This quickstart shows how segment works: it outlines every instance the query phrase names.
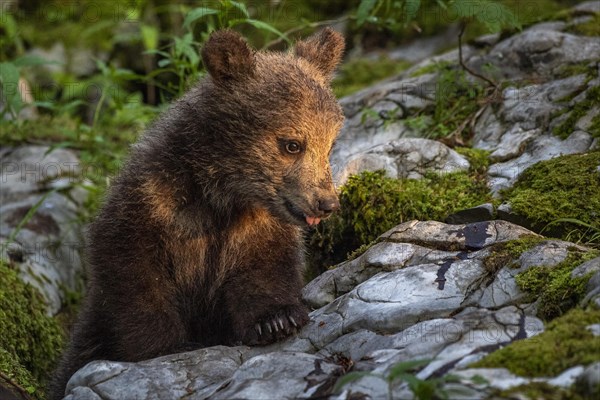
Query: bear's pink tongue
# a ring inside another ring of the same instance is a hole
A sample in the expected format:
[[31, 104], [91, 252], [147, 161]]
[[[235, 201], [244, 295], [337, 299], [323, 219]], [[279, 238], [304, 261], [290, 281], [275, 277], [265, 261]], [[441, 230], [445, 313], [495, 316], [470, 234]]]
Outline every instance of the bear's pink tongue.
[[306, 216], [305, 218], [309, 226], [318, 225], [321, 220], [320, 218], [316, 217]]

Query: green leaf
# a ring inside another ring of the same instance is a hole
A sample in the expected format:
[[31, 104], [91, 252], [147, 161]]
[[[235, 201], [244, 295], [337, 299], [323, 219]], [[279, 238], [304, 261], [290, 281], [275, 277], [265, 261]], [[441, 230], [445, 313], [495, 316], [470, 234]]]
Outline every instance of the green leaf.
[[163, 57], [168, 57], [172, 56], [168, 53], [164, 51], [153, 49], [151, 50], [147, 50], [142, 53], [147, 54], [154, 54], [159, 55]]
[[290, 41], [287, 36], [275, 28], [271, 25], [261, 21], [252, 19], [245, 19], [247, 20], [242, 20], [242, 21], [251, 25], [260, 30], [264, 30], [275, 34], [284, 40], [289, 43]]
[[[474, 383], [475, 384], [481, 385], [485, 385], [489, 384], [489, 381], [485, 378], [480, 375], [475, 375], [470, 378], [470, 381]], [[447, 381], [449, 381], [448, 379]]]
[[380, 376], [369, 372], [356, 371], [352, 372], [346, 374], [338, 379], [331, 393], [336, 393], [344, 386], [350, 383], [358, 380], [366, 376], [372, 376], [381, 378]]
[[451, 10], [455, 12], [457, 16], [463, 19], [475, 19], [483, 24], [489, 32], [496, 32], [505, 27], [515, 28], [520, 29], [520, 24], [517, 19], [508, 8], [499, 2], [486, 0], [456, 0], [451, 6]]
[[159, 34], [158, 29], [154, 26], [144, 24], [141, 27], [141, 33], [143, 45], [146, 50], [155, 50], [158, 46], [159, 38]]
[[233, 1], [229, 1], [230, 4], [234, 7], [241, 11], [243, 15], [247, 18], [251, 17], [250, 16], [248, 11], [244, 3]]
[[358, 26], [362, 26], [369, 16], [374, 7], [377, 2], [377, 0], [361, 0], [361, 2], [358, 8], [356, 18], [357, 16], [357, 22]]
[[12, 63], [4, 62], [0, 64], [0, 81], [2, 81], [3, 86], [7, 84], [14, 84], [16, 89], [18, 84], [19, 78], [19, 73], [17, 67]]
[[203, 7], [199, 7], [190, 11], [185, 17], [183, 26], [185, 29], [189, 29], [191, 24], [200, 19], [210, 15], [218, 14], [218, 11], [214, 9]]
[[421, 367], [425, 366], [432, 360], [428, 359], [422, 359], [420, 360], [414, 360], [403, 362], [398, 363], [392, 367], [388, 376], [388, 381], [392, 381], [399, 377], [408, 371]]
[[421, 4], [421, 0], [406, 0], [405, 6], [406, 8], [406, 22], [410, 21], [415, 18], [417, 14]]
[[61, 64], [56, 61], [50, 61], [38, 56], [32, 55], [26, 55], [20, 57], [16, 59], [12, 62], [16, 67], [23, 67], [43, 65], [52, 64]]

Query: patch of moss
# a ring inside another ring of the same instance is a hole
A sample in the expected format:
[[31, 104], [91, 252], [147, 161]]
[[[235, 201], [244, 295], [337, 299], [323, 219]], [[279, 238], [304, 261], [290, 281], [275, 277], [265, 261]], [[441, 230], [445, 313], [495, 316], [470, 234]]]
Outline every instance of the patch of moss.
[[467, 78], [465, 71], [457, 65], [447, 64], [433, 67], [439, 71], [436, 87], [435, 100], [433, 106], [424, 108], [414, 115], [408, 117], [405, 121], [406, 125], [420, 133], [420, 136], [435, 139], [456, 135], [454, 139], [463, 138], [459, 142], [468, 142], [471, 136], [466, 122], [479, 110], [481, 100], [485, 97], [486, 89], [478, 82], [474, 82]]
[[543, 266], [534, 266], [516, 276], [516, 282], [520, 289], [528, 293], [531, 301], [538, 300], [538, 310], [537, 315], [544, 320], [550, 320], [563, 314], [578, 304], [585, 295], [586, 287], [590, 277], [588, 276], [572, 278], [571, 273], [577, 266], [588, 260], [598, 256], [598, 252], [593, 251], [589, 252], [571, 251], [564, 261], [553, 267]]
[[472, 367], [495, 368], [506, 368], [516, 375], [531, 377], [550, 377], [555, 376], [567, 369], [577, 365], [588, 365], [594, 362], [600, 361], [600, 342], [586, 326], [600, 322], [600, 310], [575, 308], [549, 323], [543, 333], [527, 339], [516, 341], [505, 347], [490, 354], [481, 360], [471, 365]]
[[0, 370], [22, 387], [34, 394], [38, 399], [43, 397], [40, 387], [44, 385], [59, 355], [63, 345], [64, 333], [54, 319], [46, 315], [44, 302], [38, 291], [30, 285], [22, 282], [19, 278], [17, 272], [0, 260]]
[[[17, 385], [24, 390], [24, 391], [38, 399], [43, 397], [39, 389], [40, 385], [38, 381], [32, 376], [31, 372], [25, 369], [12, 353], [0, 347], [0, 371], [4, 376], [0, 378], [0, 387], [5, 386], [12, 387], [14, 390], [14, 385]], [[6, 380], [10, 382], [1, 382]]]
[[497, 271], [506, 266], [513, 266], [522, 253], [531, 249], [547, 239], [540, 236], [528, 235], [529, 236], [524, 236], [519, 239], [495, 244], [491, 247], [491, 252], [483, 261], [484, 268], [489, 272], [495, 274]]
[[591, 36], [595, 37], [600, 36], [600, 13], [595, 13], [589, 21], [579, 24], [573, 26], [568, 29], [568, 32], [580, 35], [587, 36]]
[[322, 272], [326, 266], [337, 264], [345, 259], [348, 253], [366, 244], [373, 242], [378, 236], [400, 223], [414, 219], [443, 221], [448, 215], [456, 211], [481, 204], [490, 200], [491, 196], [485, 182], [474, 179], [466, 172], [446, 174], [429, 173], [421, 180], [407, 179], [397, 179], [386, 177], [384, 171], [366, 172], [350, 177], [348, 181], [340, 190], [340, 211], [319, 225], [309, 239], [310, 252], [309, 257], [310, 273], [314, 274]]
[[[598, 76], [597, 64], [596, 66], [595, 63], [586, 62], [586, 63], [571, 64], [567, 64], [560, 66], [556, 74], [556, 78], [562, 79], [567, 78], [573, 76], [585, 74], [590, 80]], [[580, 92], [576, 92], [577, 94]]]
[[[600, 103], [600, 86], [596, 86], [589, 89], [586, 94], [586, 98], [573, 106], [568, 117], [562, 123], [555, 127], [553, 133], [560, 138], [565, 139], [574, 132], [576, 123], [589, 112], [592, 108]], [[589, 132], [593, 137], [600, 138], [600, 124], [596, 123], [590, 127]]]
[[470, 174], [484, 175], [486, 174], [490, 163], [489, 157], [490, 151], [468, 147], [455, 147], [454, 150], [465, 157], [469, 161], [470, 165]]
[[392, 60], [386, 57], [381, 57], [376, 60], [361, 58], [350, 61], [341, 66], [336, 77], [332, 82], [333, 90], [337, 97], [343, 97], [359, 90], [388, 77], [398, 74], [406, 69], [410, 65], [404, 61]]
[[422, 67], [415, 69], [410, 75], [410, 77], [416, 77], [421, 76], [426, 74], [435, 73], [451, 68], [453, 64], [447, 61], [440, 61], [436, 62], [432, 62], [427, 64]]
[[535, 229], [544, 230], [550, 234], [572, 241], [582, 241], [594, 246], [600, 245], [600, 239], [598, 233], [600, 229], [600, 172], [598, 168], [600, 164], [600, 151], [589, 152], [591, 153], [567, 155], [537, 163], [524, 171], [512, 188], [502, 193], [505, 200], [509, 201], [514, 212], [525, 217], [533, 224]]
[[508, 399], [519, 398], [533, 399], [556, 400], [583, 400], [584, 398], [574, 391], [570, 389], [566, 389], [551, 385], [545, 382], [532, 382], [527, 384], [517, 386], [510, 389], [500, 391], [499, 390], [492, 394], [491, 398], [504, 398]]

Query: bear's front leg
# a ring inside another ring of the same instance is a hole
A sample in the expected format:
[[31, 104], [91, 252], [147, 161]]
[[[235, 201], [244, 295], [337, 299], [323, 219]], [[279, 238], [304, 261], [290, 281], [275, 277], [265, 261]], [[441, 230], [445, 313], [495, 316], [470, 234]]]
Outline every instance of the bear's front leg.
[[256, 256], [253, 260], [248, 260], [228, 278], [223, 288], [230, 318], [232, 331], [230, 336], [232, 344], [258, 345], [269, 344], [286, 337], [296, 332], [308, 322], [308, 308], [301, 303], [302, 278], [301, 274], [303, 259], [299, 254], [298, 247], [286, 249], [279, 249], [277, 257], [272, 250]]

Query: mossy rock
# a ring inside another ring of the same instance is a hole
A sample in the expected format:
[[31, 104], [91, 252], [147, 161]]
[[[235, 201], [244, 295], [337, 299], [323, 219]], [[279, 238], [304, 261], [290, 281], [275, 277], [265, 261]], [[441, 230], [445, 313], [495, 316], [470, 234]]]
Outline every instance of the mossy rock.
[[375, 240], [378, 236], [400, 223], [415, 219], [443, 221], [448, 215], [459, 210], [475, 206], [490, 201], [491, 196], [485, 182], [466, 172], [441, 174], [429, 173], [421, 180], [387, 178], [384, 171], [366, 172], [350, 177], [347, 183], [340, 190], [340, 211], [318, 226], [309, 239], [309, 275], [323, 272], [327, 267], [338, 263], [346, 259], [348, 253]]
[[600, 322], [600, 310], [590, 308], [586, 310], [575, 308], [548, 324], [545, 332], [530, 338], [516, 341], [470, 366], [476, 368], [506, 368], [515, 374], [526, 377], [553, 377], [572, 367], [579, 365], [585, 366], [600, 360], [600, 340], [586, 327]]
[[538, 301], [538, 310], [537, 315], [544, 320], [550, 320], [559, 316], [577, 305], [585, 296], [587, 284], [591, 276], [571, 277], [571, 272], [582, 263], [598, 256], [598, 251], [585, 252], [573, 249], [564, 261], [553, 267], [543, 266], [534, 266], [516, 276], [516, 282], [520, 289], [528, 293], [531, 301]]
[[516, 262], [522, 253], [531, 249], [542, 242], [547, 240], [546, 238], [532, 234], [531, 236], [527, 235], [515, 240], [497, 243], [490, 247], [491, 253], [483, 260], [483, 265], [487, 272], [494, 275], [502, 268], [506, 266], [517, 266]]
[[34, 287], [21, 281], [17, 272], [4, 262], [0, 260], [0, 372], [21, 387], [38, 399], [43, 398], [42, 388], [55, 364], [63, 345], [64, 333], [57, 322], [46, 314], [45, 304], [40, 294]]
[[[565, 139], [571, 135], [575, 131], [575, 127], [578, 121], [594, 108], [600, 104], [600, 86], [596, 86], [587, 90], [585, 98], [572, 106], [564, 109], [566, 113], [569, 110], [569, 114], [563, 122], [555, 127], [553, 133], [560, 138]], [[592, 120], [590, 125], [587, 129], [591, 136], [596, 138], [600, 138], [600, 116], [596, 116]]]
[[600, 151], [589, 152], [591, 153], [567, 155], [537, 163], [524, 171], [513, 187], [502, 193], [503, 198], [510, 203], [514, 213], [522, 216], [532, 223], [533, 228], [543, 233], [571, 241], [582, 241], [595, 246], [600, 246]]
[[560, 400], [584, 400], [584, 398], [578, 393], [570, 388], [567, 389], [551, 385], [545, 382], [530, 382], [530, 383], [522, 385], [505, 390], [500, 390], [493, 392], [490, 398], [515, 399], [520, 399], [524, 398], [529, 399]]

